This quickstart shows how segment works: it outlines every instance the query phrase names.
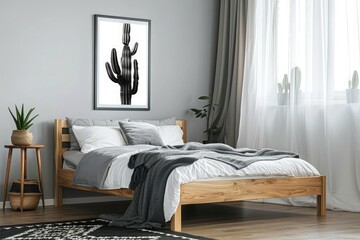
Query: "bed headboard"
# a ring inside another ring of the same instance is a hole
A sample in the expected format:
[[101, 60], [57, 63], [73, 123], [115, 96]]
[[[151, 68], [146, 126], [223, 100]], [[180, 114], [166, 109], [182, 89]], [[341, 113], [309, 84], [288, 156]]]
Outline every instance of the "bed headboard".
[[[68, 125], [67, 120], [63, 119], [55, 119], [54, 132], [54, 144], [55, 152], [54, 150], [55, 158], [55, 170], [63, 168], [62, 167], [62, 162], [63, 158], [62, 157], [63, 153], [69, 150], [70, 146], [70, 138]], [[187, 143], [187, 125], [186, 120], [182, 119], [180, 120], [176, 120], [176, 125], [180, 126], [182, 128], [183, 132], [183, 141]]]

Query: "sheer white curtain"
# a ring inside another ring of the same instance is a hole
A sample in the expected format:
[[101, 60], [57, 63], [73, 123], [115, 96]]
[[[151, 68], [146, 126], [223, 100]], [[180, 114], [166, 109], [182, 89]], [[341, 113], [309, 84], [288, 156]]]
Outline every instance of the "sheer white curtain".
[[[360, 1], [356, 0], [251, 0], [248, 6], [243, 95], [239, 134], [237, 147], [268, 147], [298, 152], [302, 158], [314, 165], [322, 175], [327, 175], [327, 208], [355, 211], [360, 211], [360, 103], [346, 104], [345, 90], [355, 70], [360, 72]], [[312, 199], [307, 198], [299, 200], [283, 200], [294, 204], [304, 204], [311, 203]], [[290, 84], [283, 84], [283, 79], [286, 74]]]

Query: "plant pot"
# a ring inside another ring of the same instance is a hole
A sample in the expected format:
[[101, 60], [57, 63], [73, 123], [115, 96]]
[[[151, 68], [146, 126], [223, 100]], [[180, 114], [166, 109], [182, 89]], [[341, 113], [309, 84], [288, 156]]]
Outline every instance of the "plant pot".
[[289, 97], [289, 94], [287, 93], [279, 93], [277, 94], [278, 100], [278, 105], [288, 105], [289, 99], [288, 95]]
[[346, 91], [346, 95], [347, 103], [359, 103], [360, 97], [360, 90], [358, 89], [347, 89]]
[[[42, 194], [39, 190], [38, 180], [24, 180], [24, 185], [23, 206], [23, 210], [32, 210], [36, 209], [39, 203], [40, 198]], [[13, 182], [9, 195], [11, 208], [16, 211], [21, 210], [21, 202], [20, 204], [21, 196], [21, 182], [22, 181], [18, 180]]]
[[25, 146], [30, 145], [32, 144], [33, 136], [32, 132], [29, 130], [13, 130], [11, 137], [11, 141], [13, 145], [20, 146]]
[[302, 91], [298, 90], [300, 91], [294, 91], [292, 97], [291, 95], [292, 100], [291, 98], [290, 102], [296, 105], [302, 104], [304, 101], [305, 95]]

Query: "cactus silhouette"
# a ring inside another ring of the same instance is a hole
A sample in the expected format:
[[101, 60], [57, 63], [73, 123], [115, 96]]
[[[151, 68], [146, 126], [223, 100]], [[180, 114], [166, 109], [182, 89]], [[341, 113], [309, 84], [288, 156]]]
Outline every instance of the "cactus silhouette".
[[292, 68], [291, 71], [291, 80], [293, 84], [293, 87], [296, 92], [299, 92], [300, 91], [301, 81], [301, 72], [300, 68], [296, 66], [297, 67]]
[[351, 79], [348, 83], [349, 87], [349, 89], [357, 89], [359, 85], [359, 79], [358, 72], [356, 70], [353, 72], [352, 81]]
[[121, 69], [118, 62], [117, 53], [115, 48], [112, 49], [111, 54], [111, 66], [107, 61], [105, 64], [108, 76], [113, 82], [120, 85], [120, 97], [122, 105], [131, 105], [131, 101], [132, 95], [136, 94], [138, 90], [138, 81], [139, 77], [138, 70], [138, 63], [136, 59], [134, 59], [134, 65], [133, 84], [131, 84], [131, 80], [132, 66], [131, 57], [136, 54], [138, 47], [137, 41], [131, 51], [129, 46], [130, 38], [130, 24], [124, 22], [123, 28], [122, 43], [124, 44], [122, 52], [121, 63]]
[[290, 84], [288, 79], [288, 75], [286, 74], [285, 73], [283, 79], [282, 84], [280, 83], [278, 83], [278, 92], [281, 93], [285, 92], [287, 95], [290, 89]]

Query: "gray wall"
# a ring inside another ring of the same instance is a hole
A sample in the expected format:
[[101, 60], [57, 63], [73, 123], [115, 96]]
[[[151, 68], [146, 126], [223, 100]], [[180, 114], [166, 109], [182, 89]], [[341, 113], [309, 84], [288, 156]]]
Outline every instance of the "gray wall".
[[[1, 95], [0, 108], [1, 117], [0, 134], [0, 146], [10, 143], [10, 136], [15, 126], [6, 107], [24, 103], [26, 107], [36, 107], [36, 113], [40, 114], [31, 130], [34, 134], [34, 143], [47, 145], [42, 152], [46, 199], [53, 199], [53, 122], [55, 118], [75, 117], [105, 119], [117, 119], [127, 117], [134, 119], [159, 119], [172, 116], [188, 119], [189, 140], [200, 141], [205, 137], [202, 133], [205, 127], [205, 122], [195, 118], [187, 111], [191, 107], [198, 107], [202, 104], [196, 100], [198, 96], [208, 94], [214, 73], [218, 19], [218, 0], [109, 0], [105, 1], [95, 0], [65, 0], [61, 1], [49, 0], [34, 0], [30, 1], [12, 0], [0, 0], [0, 91]], [[151, 19], [151, 111], [105, 111], [93, 110], [93, 14], [98, 14]], [[7, 151], [0, 147], [0, 192], [2, 198]], [[10, 179], [18, 178], [20, 173], [18, 151], [13, 157]], [[34, 153], [29, 152], [29, 177], [36, 177]]]

